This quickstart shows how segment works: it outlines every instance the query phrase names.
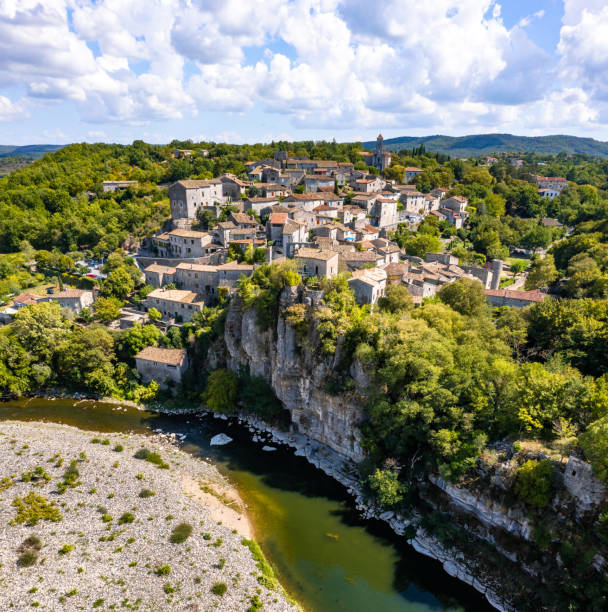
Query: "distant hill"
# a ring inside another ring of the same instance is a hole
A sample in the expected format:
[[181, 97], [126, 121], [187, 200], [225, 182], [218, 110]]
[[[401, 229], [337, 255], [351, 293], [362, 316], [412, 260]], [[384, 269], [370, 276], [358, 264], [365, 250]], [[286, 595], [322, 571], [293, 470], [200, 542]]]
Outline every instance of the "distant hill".
[[[583, 154], [599, 157], [608, 157], [608, 142], [602, 142], [595, 139], [564, 135], [557, 135], [530, 137], [507, 134], [481, 134], [458, 137], [439, 135], [420, 137], [401, 137], [384, 140], [384, 144], [387, 149], [395, 151], [417, 147], [423, 144], [428, 151], [439, 152], [455, 157], [472, 157], [496, 153], [507, 153], [512, 152], [523, 153], [556, 154], [562, 152], [574, 154]], [[365, 149], [374, 149], [375, 141], [362, 142]]]
[[64, 147], [65, 145], [38, 144], [38, 145], [15, 146], [9, 145], [0, 145], [0, 158], [15, 157], [40, 158], [45, 154], [54, 152]]

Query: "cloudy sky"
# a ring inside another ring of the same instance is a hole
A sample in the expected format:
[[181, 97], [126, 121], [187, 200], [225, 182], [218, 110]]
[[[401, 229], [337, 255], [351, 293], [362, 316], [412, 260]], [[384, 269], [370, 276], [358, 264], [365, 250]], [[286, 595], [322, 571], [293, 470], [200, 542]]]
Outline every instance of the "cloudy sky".
[[168, 142], [174, 138], [236, 142], [333, 138], [339, 141], [372, 139], [380, 129], [386, 137], [443, 133], [453, 135], [499, 131], [528, 135], [566, 133], [608, 139], [608, 1], [599, 0], [281, 0], [0, 0], [0, 144], [88, 141], [130, 142], [138, 137], [151, 142]]

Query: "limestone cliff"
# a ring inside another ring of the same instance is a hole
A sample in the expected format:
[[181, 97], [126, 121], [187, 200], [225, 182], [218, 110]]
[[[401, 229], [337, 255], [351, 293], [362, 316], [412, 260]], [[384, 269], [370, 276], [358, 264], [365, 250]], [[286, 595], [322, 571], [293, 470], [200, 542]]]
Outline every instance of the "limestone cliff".
[[[275, 328], [262, 331], [258, 325], [256, 311], [252, 309], [243, 310], [241, 302], [236, 298], [232, 303], [225, 324], [224, 340], [226, 353], [225, 358], [228, 367], [236, 371], [243, 367], [248, 367], [251, 374], [263, 377], [268, 381], [277, 397], [290, 412], [294, 428], [301, 433], [356, 461], [360, 461], [363, 457], [360, 441], [359, 423], [362, 417], [361, 406], [361, 397], [367, 390], [360, 385], [366, 382], [360, 366], [355, 365], [359, 382], [354, 389], [346, 393], [332, 394], [326, 390], [340, 356], [338, 351], [332, 356], [323, 358], [315, 348], [314, 343], [303, 345], [298, 340], [295, 331], [280, 314]], [[285, 290], [281, 297], [281, 308], [308, 299], [303, 288], [292, 287]]]

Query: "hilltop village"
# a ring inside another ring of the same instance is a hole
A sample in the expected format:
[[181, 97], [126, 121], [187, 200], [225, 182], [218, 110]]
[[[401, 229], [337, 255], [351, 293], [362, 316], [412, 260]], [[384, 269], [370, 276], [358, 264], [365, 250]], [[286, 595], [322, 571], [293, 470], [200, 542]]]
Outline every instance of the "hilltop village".
[[[448, 196], [448, 189], [438, 187], [423, 195], [411, 181], [423, 170], [407, 166], [403, 185], [355, 167], [352, 163], [291, 157], [285, 151], [276, 151], [273, 158], [246, 162], [248, 181], [227, 173], [210, 180], [180, 180], [170, 185], [171, 228], [152, 237], [139, 254], [147, 284], [156, 287], [144, 304], [159, 310], [165, 318], [186, 321], [206, 304], [214, 304], [222, 292], [233, 292], [242, 276], [251, 276], [256, 265], [294, 259], [304, 279], [330, 277], [344, 272], [359, 304], [374, 305], [385, 293], [387, 284], [403, 284], [418, 304], [423, 298], [433, 296], [442, 285], [463, 277], [479, 280], [493, 304], [520, 306], [543, 300], [545, 295], [537, 291], [499, 291], [504, 262], [496, 259], [484, 266], [458, 265], [458, 258], [449, 253], [427, 253], [423, 258], [406, 254], [390, 236], [401, 223], [413, 229], [426, 219], [460, 229], [467, 220], [467, 198], [459, 195]], [[391, 155], [383, 149], [383, 137], [379, 135], [374, 153], [362, 153], [370, 167], [383, 171], [390, 165]], [[192, 151], [176, 150], [175, 155], [190, 155]], [[551, 193], [558, 192], [560, 185], [551, 183]], [[221, 219], [215, 225], [208, 219]]]

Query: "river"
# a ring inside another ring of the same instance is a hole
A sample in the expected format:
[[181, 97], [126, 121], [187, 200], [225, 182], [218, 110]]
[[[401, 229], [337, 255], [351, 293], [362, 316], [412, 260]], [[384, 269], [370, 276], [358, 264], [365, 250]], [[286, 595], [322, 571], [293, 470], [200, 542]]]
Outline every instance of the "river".
[[[417, 553], [382, 522], [361, 520], [342, 486], [286, 448], [271, 452], [262, 451], [262, 444], [253, 443], [247, 430], [237, 424], [217, 420], [210, 417], [166, 415], [96, 402], [59, 399], [30, 399], [0, 403], [0, 420], [37, 420], [67, 424], [83, 429], [102, 432], [131, 431], [137, 433], [152, 433], [154, 429], [188, 435], [181, 446], [193, 455], [212, 459], [236, 486], [248, 507], [248, 512], [255, 530], [255, 536], [288, 592], [309, 612], [389, 612], [484, 611], [492, 609], [479, 593], [445, 574], [440, 564]], [[211, 447], [208, 440], [220, 431], [229, 434], [235, 441], [223, 447]]]

